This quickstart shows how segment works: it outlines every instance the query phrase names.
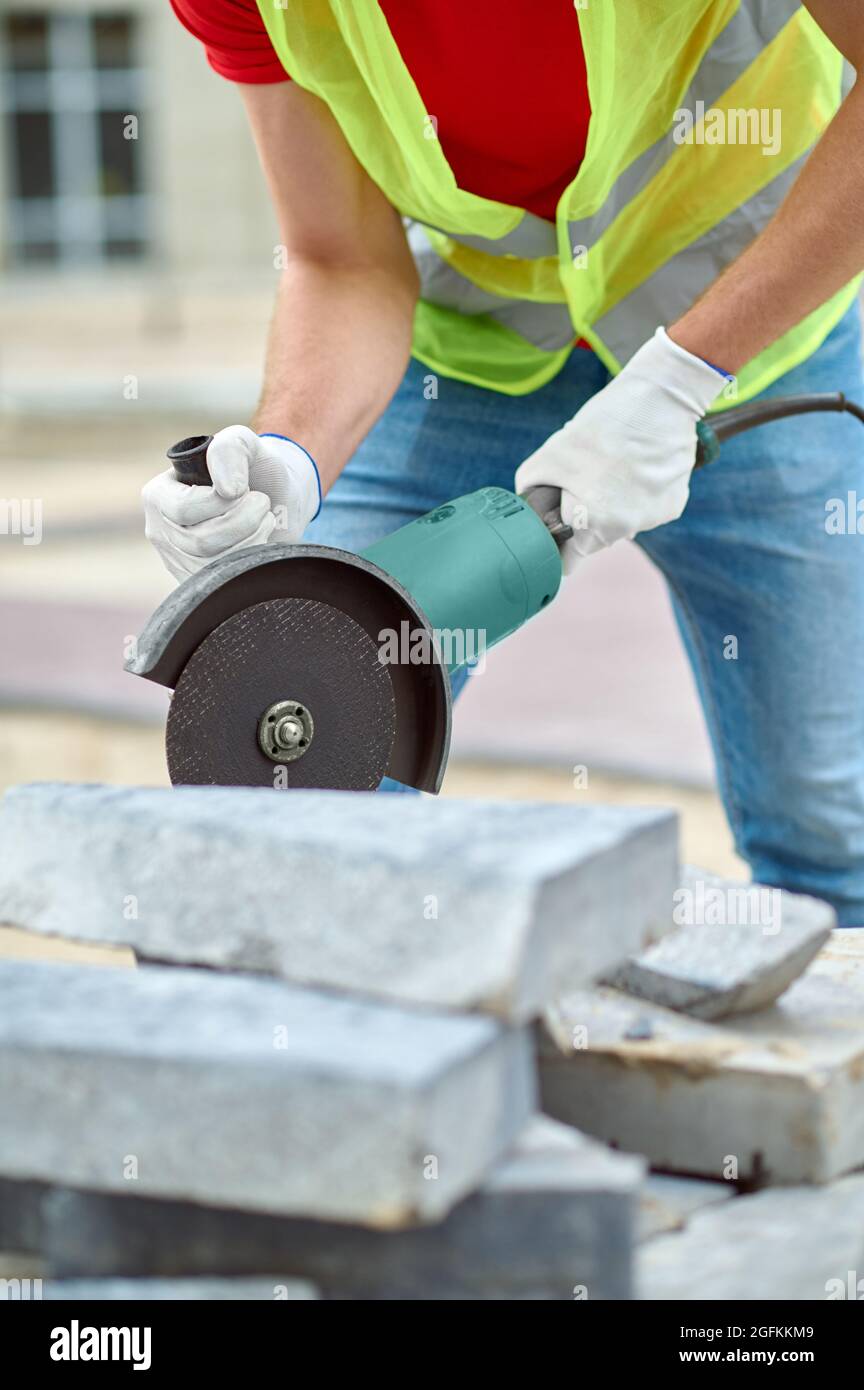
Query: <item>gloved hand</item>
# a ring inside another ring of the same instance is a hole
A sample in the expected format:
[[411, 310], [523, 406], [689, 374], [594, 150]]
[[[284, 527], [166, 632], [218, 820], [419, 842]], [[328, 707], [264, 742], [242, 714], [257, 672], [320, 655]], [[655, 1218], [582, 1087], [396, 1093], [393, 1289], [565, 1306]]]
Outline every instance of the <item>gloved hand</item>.
[[557, 485], [562, 489], [562, 519], [574, 528], [574, 536], [562, 549], [564, 571], [570, 573], [578, 560], [618, 541], [678, 518], [686, 505], [697, 446], [696, 424], [725, 385], [726, 375], [672, 341], [661, 326], [616, 376], [520, 466], [516, 474], [516, 491], [522, 493], [535, 484]]
[[320, 508], [321, 492], [317, 467], [300, 445], [276, 435], [258, 435], [247, 426], [233, 425], [218, 432], [207, 450], [207, 463], [213, 486], [189, 486], [178, 482], [171, 468], [150, 480], [142, 490], [145, 512], [145, 532], [173, 577], [181, 580], [198, 571], [210, 561], [233, 550], [263, 544], [269, 541], [297, 542]]

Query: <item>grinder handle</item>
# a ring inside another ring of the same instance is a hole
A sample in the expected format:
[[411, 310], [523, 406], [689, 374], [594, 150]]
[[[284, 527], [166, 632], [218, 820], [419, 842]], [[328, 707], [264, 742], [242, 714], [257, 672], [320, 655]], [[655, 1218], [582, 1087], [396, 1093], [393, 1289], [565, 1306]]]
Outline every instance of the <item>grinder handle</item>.
[[206, 462], [207, 450], [213, 439], [213, 435], [188, 437], [179, 441], [167, 450], [167, 456], [173, 465], [175, 478], [180, 482], [187, 485], [211, 485], [212, 480]]
[[[529, 488], [522, 496], [525, 502], [536, 512], [560, 547], [568, 540], [572, 538], [573, 530], [563, 522], [561, 515], [561, 489], [553, 485], [540, 485]], [[699, 468], [715, 460], [719, 452], [719, 441], [712, 427], [704, 419], [697, 422], [697, 448], [694, 468]]]
[[572, 538], [573, 533], [572, 528], [564, 523], [561, 514], [561, 489], [556, 486], [539, 484], [527, 489], [522, 498], [537, 514], [559, 546]]

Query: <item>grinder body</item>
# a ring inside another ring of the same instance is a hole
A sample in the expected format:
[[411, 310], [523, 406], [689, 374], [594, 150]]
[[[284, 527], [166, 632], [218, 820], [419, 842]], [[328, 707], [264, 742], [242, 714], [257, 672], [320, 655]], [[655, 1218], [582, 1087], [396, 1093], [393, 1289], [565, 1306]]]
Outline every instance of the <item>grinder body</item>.
[[450, 672], [517, 630], [555, 597], [561, 581], [562, 569], [558, 545], [537, 512], [521, 498], [506, 489], [487, 487], [444, 504], [365, 549], [362, 556], [396, 579], [408, 591], [425, 614], [438, 639], [442, 660]]

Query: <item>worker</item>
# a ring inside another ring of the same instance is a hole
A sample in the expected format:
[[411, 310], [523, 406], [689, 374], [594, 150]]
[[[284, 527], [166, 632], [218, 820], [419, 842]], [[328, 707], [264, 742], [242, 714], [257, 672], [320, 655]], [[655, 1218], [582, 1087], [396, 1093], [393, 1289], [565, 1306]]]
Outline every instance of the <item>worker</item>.
[[[725, 444], [720, 463], [693, 475], [697, 422], [708, 410], [766, 395], [834, 390], [864, 399], [857, 297], [864, 256], [864, 85], [852, 80], [864, 53], [864, 11], [851, 0], [678, 0], [658, 7], [635, 0], [259, 0], [170, 0], [180, 20], [204, 44], [211, 67], [239, 88], [278, 219], [280, 273], [260, 401], [254, 420], [220, 429], [207, 455], [214, 486], [185, 488], [166, 471], [144, 488], [147, 534], [178, 579], [236, 547], [304, 539], [357, 551], [447, 499], [487, 485], [561, 487], [563, 519], [575, 527], [563, 557], [569, 573], [615, 541], [634, 538], [667, 579], [713, 742], [721, 793], [740, 853], [761, 883], [815, 894], [835, 904], [842, 925], [864, 925], [864, 541], [825, 526], [826, 505], [863, 487], [861, 424], [844, 416], [817, 415], [771, 424]], [[621, 652], [621, 680], [638, 679]], [[220, 181], [219, 150], [212, 148], [212, 180]], [[225, 205], [246, 192], [220, 187]]]

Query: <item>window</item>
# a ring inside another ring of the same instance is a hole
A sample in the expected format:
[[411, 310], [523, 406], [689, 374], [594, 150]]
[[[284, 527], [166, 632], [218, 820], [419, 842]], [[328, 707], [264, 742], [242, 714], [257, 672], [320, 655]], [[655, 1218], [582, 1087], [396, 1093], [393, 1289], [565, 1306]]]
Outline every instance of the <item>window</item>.
[[145, 77], [137, 65], [137, 24], [130, 14], [15, 10], [0, 19], [0, 97], [8, 171], [6, 220], [12, 260], [19, 265], [46, 262], [76, 265], [142, 256], [148, 249], [149, 204], [144, 187], [138, 128]]

